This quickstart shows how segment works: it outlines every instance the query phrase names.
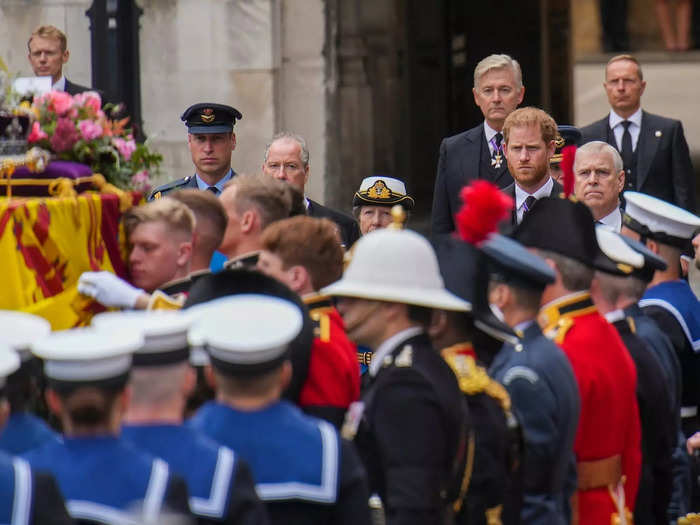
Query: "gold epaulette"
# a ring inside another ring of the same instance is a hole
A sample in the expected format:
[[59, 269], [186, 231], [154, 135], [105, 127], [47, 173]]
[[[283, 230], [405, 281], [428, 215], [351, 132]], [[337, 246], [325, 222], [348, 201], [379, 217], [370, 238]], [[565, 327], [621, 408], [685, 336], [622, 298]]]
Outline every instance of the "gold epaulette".
[[690, 513], [685, 516], [678, 519], [678, 525], [700, 525], [700, 514], [696, 513]]
[[544, 335], [558, 344], [562, 344], [565, 338], [567, 333], [574, 323], [573, 319], [566, 317], [561, 317], [554, 326], [548, 327], [543, 331]]
[[473, 395], [484, 393], [490, 397], [497, 400], [505, 412], [509, 412], [511, 407], [510, 397], [504, 387], [490, 377], [485, 368], [478, 365], [472, 356], [454, 353], [447, 353], [442, 356], [455, 374], [461, 391], [468, 395]]
[[187, 297], [183, 294], [177, 294], [173, 296], [168, 295], [157, 289], [151, 296], [148, 303], [147, 310], [178, 310], [182, 308]]
[[318, 309], [311, 310], [309, 314], [314, 326], [314, 336], [324, 342], [330, 341], [330, 317], [324, 309], [320, 308]]

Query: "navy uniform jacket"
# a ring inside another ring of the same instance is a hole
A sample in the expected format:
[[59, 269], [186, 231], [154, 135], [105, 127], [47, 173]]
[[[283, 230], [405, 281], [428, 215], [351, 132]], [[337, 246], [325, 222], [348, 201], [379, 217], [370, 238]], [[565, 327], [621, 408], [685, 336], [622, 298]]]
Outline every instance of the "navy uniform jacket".
[[[636, 188], [626, 188], [649, 194], [695, 213], [696, 208], [695, 175], [690, 159], [689, 150], [680, 121], [648, 113], [643, 110], [640, 133], [635, 151], [636, 159]], [[617, 149], [617, 144], [613, 133], [609, 128], [609, 114], [602, 119], [582, 128], [583, 143], [596, 140], [607, 142]]]
[[671, 499], [668, 509], [669, 520], [675, 520], [681, 516], [685, 516], [690, 510], [689, 504], [690, 484], [690, 461], [686, 449], [686, 438], [682, 431], [680, 421], [680, 413], [682, 389], [680, 364], [672, 343], [667, 335], [661, 331], [656, 322], [645, 314], [638, 304], [634, 303], [624, 309], [624, 313], [634, 321], [637, 336], [646, 342], [657, 358], [662, 367], [664, 381], [668, 384], [671, 397], [670, 411], [674, 416], [676, 443], [672, 453], [673, 487]]
[[57, 434], [42, 420], [27, 411], [19, 411], [11, 414], [5, 426], [0, 431], [0, 450], [12, 455], [18, 455], [36, 448], [44, 444], [49, 441], [56, 441], [59, 439]]
[[0, 523], [15, 525], [67, 525], [73, 523], [65, 508], [64, 501], [53, 477], [48, 474], [34, 472], [25, 460], [0, 453]]
[[245, 525], [268, 524], [266, 512], [255, 491], [254, 483], [248, 466], [227, 447], [220, 446], [188, 427], [164, 424], [152, 425], [125, 425], [122, 430], [122, 436], [140, 449], [165, 460], [174, 472], [184, 478], [188, 486], [190, 509], [199, 519], [199, 523], [225, 523]]
[[465, 474], [465, 454], [468, 432], [468, 410], [454, 373], [433, 348], [426, 334], [422, 333], [398, 343], [380, 362], [372, 364], [369, 374], [369, 385], [361, 398], [364, 406], [361, 424], [355, 440], [369, 474], [371, 492], [379, 494], [385, 508], [387, 525], [440, 525], [452, 513], [452, 503], [461, 498], [460, 490]]
[[[190, 175], [161, 185], [152, 190], [148, 197], [148, 201], [151, 201], [157, 198], [167, 195], [167, 193], [184, 189], [199, 189], [197, 182], [196, 175]], [[232, 177], [236, 175], [235, 171], [231, 170]]]
[[206, 403], [188, 423], [192, 428], [205, 434], [215, 441], [232, 449], [249, 464], [256, 482], [256, 489], [260, 498], [264, 501], [272, 524], [306, 524], [348, 524], [369, 525], [368, 493], [365, 474], [351, 443], [341, 440], [335, 428], [329, 423], [303, 414], [299, 408], [286, 401], [280, 401], [261, 410], [253, 411], [239, 411], [226, 405], [214, 402]]
[[186, 485], [181, 478], [172, 476], [166, 463], [138, 450], [121, 439], [111, 436], [71, 438], [64, 437], [62, 442], [51, 442], [24, 455], [34, 469], [52, 472], [65, 499], [68, 511], [73, 518], [82, 522], [113, 523], [133, 521], [153, 522], [164, 518], [166, 514], [189, 515], [188, 499]]
[[636, 525], [664, 524], [668, 522], [666, 514], [670, 499], [672, 487], [672, 451], [677, 440], [676, 426], [673, 413], [667, 410], [671, 400], [669, 388], [663, 377], [661, 364], [643, 340], [637, 336], [634, 321], [630, 318], [622, 318], [612, 322], [635, 363], [637, 372], [637, 395], [642, 433], [642, 470], [634, 514]]
[[580, 409], [579, 391], [571, 365], [563, 351], [543, 335], [537, 323], [532, 322], [523, 332], [520, 348], [507, 343], [496, 356], [489, 370], [490, 374], [505, 386], [513, 404], [513, 410], [523, 430], [524, 437], [523, 488], [522, 523], [535, 524], [567, 524], [570, 518], [569, 500], [575, 488], [575, 459], [573, 449]]

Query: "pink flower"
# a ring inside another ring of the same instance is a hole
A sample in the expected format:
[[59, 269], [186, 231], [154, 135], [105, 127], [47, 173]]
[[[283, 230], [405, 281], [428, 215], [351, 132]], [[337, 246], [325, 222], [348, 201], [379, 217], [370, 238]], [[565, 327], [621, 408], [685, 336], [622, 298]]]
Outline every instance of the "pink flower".
[[102, 103], [100, 95], [94, 91], [87, 91], [74, 96], [74, 100], [75, 104], [81, 107], [85, 107], [93, 113], [97, 113], [101, 108]]
[[78, 126], [81, 135], [84, 140], [89, 141], [98, 138], [102, 135], [103, 131], [101, 126], [97, 123], [93, 121], [89, 120], [82, 120], [78, 122]]
[[28, 142], [32, 143], [41, 140], [48, 138], [48, 135], [42, 130], [40, 125], [38, 121], [34, 121], [30, 134], [27, 138]]
[[69, 94], [65, 92], [59, 91], [52, 91], [48, 94], [50, 101], [50, 107], [55, 111], [57, 115], [62, 116], [68, 112], [71, 108], [73, 104], [73, 97]]
[[53, 135], [50, 139], [50, 143], [53, 150], [58, 153], [70, 150], [79, 139], [79, 134], [73, 122], [67, 118], [58, 118], [56, 127]]
[[130, 138], [126, 140], [117, 137], [112, 139], [113, 144], [117, 149], [122, 157], [128, 162], [136, 148], [136, 144], [134, 140]]
[[151, 189], [150, 173], [146, 170], [142, 170], [132, 175], [131, 180], [131, 186], [136, 190], [141, 192], [145, 192]]

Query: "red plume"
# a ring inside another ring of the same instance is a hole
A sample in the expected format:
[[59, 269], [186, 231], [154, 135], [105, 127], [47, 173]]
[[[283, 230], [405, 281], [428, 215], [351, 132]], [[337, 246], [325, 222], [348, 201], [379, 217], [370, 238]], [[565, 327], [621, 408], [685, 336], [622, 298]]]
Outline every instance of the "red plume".
[[514, 205], [512, 198], [501, 192], [497, 186], [485, 180], [477, 180], [461, 190], [460, 196], [464, 204], [455, 216], [457, 231], [463, 240], [472, 244], [477, 245], [484, 241], [490, 234], [497, 231], [498, 223], [508, 216]]
[[560, 165], [563, 175], [563, 183], [564, 195], [568, 198], [574, 190], [574, 173], [573, 168], [577, 147], [574, 145], [567, 145], [562, 150], [562, 159]]

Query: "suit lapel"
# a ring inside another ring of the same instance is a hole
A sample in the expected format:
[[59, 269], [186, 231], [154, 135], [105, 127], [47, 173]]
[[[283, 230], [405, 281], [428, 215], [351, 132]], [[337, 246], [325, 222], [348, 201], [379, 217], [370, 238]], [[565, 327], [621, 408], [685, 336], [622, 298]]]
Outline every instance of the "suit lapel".
[[460, 161], [461, 174], [462, 176], [461, 186], [467, 184], [470, 180], [477, 179], [479, 175], [480, 164], [481, 144], [482, 137], [484, 133], [484, 125], [483, 124], [471, 129], [466, 133], [464, 138], [466, 145], [462, 150], [462, 155]]
[[516, 226], [517, 222], [517, 206], [515, 192], [515, 183], [513, 183], [503, 189], [502, 191], [513, 199], [513, 208], [511, 211], [511, 226]]
[[636, 188], [640, 189], [648, 176], [651, 164], [653, 160], [660, 142], [660, 137], [656, 137], [652, 123], [649, 122], [649, 115], [643, 111], [640, 134], [637, 145]]

